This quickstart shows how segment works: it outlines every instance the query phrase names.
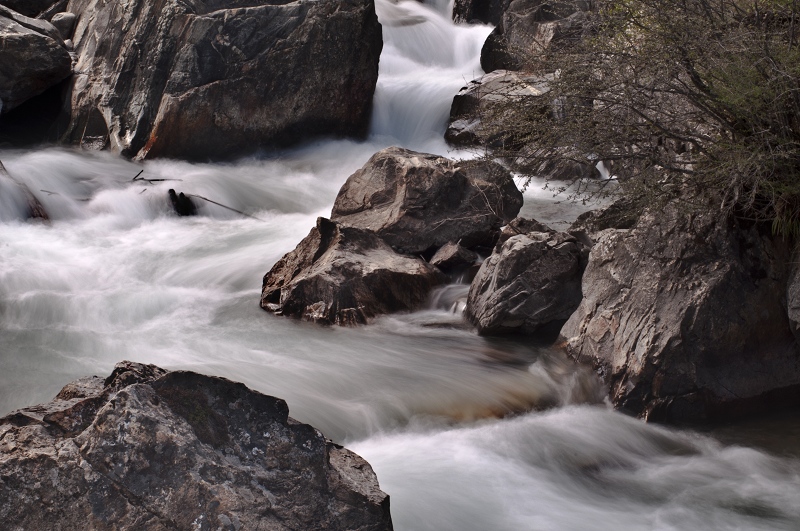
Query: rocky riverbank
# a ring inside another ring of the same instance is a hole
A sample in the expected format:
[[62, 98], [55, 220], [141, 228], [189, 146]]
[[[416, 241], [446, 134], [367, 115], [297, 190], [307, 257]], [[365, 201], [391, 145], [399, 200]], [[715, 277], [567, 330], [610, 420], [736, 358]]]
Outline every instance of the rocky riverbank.
[[153, 365], [121, 362], [107, 378], [87, 377], [66, 385], [52, 402], [19, 410], [0, 419], [0, 527], [5, 529], [110, 528], [137, 529], [271, 529], [392, 530], [388, 496], [381, 491], [371, 466], [359, 456], [326, 439], [317, 429], [289, 418], [285, 401], [253, 391], [242, 384], [186, 371], [169, 372]]

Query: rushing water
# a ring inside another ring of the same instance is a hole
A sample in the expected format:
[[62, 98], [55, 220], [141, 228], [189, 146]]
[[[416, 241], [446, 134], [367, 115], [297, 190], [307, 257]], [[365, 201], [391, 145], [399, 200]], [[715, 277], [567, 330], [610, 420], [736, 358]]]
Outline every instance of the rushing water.
[[[456, 27], [434, 10], [412, 1], [391, 4], [378, 0], [385, 37], [371, 139], [367, 142], [325, 141], [276, 155], [255, 157], [232, 164], [192, 164], [170, 160], [134, 164], [108, 154], [56, 149], [0, 152], [10, 174], [33, 190], [53, 219], [47, 224], [19, 220], [23, 198], [12, 183], [0, 179], [0, 413], [50, 399], [66, 381], [88, 374], [108, 374], [116, 361], [127, 359], [224, 376], [287, 400], [293, 416], [348, 444], [372, 463], [384, 488], [392, 497], [392, 512], [397, 530], [800, 529], [800, 430], [777, 430], [774, 422], [700, 433], [647, 425], [607, 409], [596, 380], [547, 348], [516, 340], [479, 338], [459, 317], [465, 288], [453, 285], [435, 293], [426, 311], [380, 318], [368, 326], [351, 329], [326, 328], [270, 315], [258, 308], [261, 278], [271, 265], [308, 233], [318, 215], [328, 215], [339, 186], [378, 149], [394, 144], [455, 156], [441, 141], [452, 95], [479, 71], [478, 54], [490, 27]], [[551, 194], [534, 185], [526, 192], [525, 214], [561, 227], [581, 211], [579, 206], [554, 202]], [[247, 217], [201, 199], [198, 218], [176, 218], [165, 199], [168, 187], [204, 197], [255, 217]], [[782, 445], [763, 444], [780, 436]]]

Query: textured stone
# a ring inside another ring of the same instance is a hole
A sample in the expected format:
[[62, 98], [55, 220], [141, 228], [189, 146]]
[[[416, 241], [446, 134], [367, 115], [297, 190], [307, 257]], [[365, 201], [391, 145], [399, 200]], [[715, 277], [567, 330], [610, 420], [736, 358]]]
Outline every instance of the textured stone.
[[578, 306], [581, 300], [581, 277], [585, 264], [586, 247], [570, 234], [552, 231], [544, 232], [531, 232], [508, 237], [482, 265], [471, 285], [464, 316], [484, 335], [494, 335], [514, 332], [532, 334], [544, 328], [561, 325]]
[[289, 417], [285, 401], [247, 389], [243, 384], [189, 372], [167, 372], [156, 367], [123, 362], [108, 379], [85, 378], [67, 386], [52, 403], [25, 409], [0, 419], [0, 526], [4, 529], [146, 529], [391, 530], [388, 496], [380, 491], [373, 469], [359, 456], [325, 439], [320, 432]]
[[288, 2], [283, 0], [182, 0], [110, 2], [103, 0], [71, 0], [69, 11], [80, 14], [73, 38], [79, 71], [72, 88], [72, 119], [62, 140], [90, 147], [106, 147], [132, 158], [168, 157], [201, 160], [231, 158], [263, 148], [285, 146], [320, 135], [361, 136], [367, 133], [382, 44], [381, 30], [372, 0], [329, 0]]
[[53, 25], [46, 21], [28, 18], [0, 5], [0, 113], [5, 113], [13, 109], [32, 97], [36, 96], [70, 76], [72, 61], [58, 31]]
[[473, 161], [457, 162], [439, 156], [393, 147], [378, 152], [359, 170], [349, 177], [337, 196], [330, 219], [346, 225], [374, 231], [397, 251], [414, 254], [435, 250], [449, 242], [456, 242], [467, 248], [483, 245], [493, 245], [501, 226], [515, 217], [522, 205], [522, 195], [516, 187], [509, 172], [494, 162]]
[[326, 324], [351, 325], [366, 323], [369, 318], [381, 314], [415, 309], [425, 301], [432, 287], [445, 281], [444, 275], [422, 259], [398, 254], [379, 237], [370, 231], [344, 226], [324, 218], [318, 218], [317, 225], [297, 247], [278, 261], [264, 277], [261, 301], [261, 308], [280, 314]]
[[729, 219], [721, 221], [675, 207], [643, 213], [631, 230], [607, 229], [598, 233], [583, 279], [581, 305], [561, 330], [568, 353], [579, 361], [591, 363], [609, 385], [611, 399], [617, 407], [650, 420], [681, 421], [734, 416], [792, 402], [800, 389], [800, 359], [785, 310], [789, 260], [788, 243], [772, 236], [769, 228]]

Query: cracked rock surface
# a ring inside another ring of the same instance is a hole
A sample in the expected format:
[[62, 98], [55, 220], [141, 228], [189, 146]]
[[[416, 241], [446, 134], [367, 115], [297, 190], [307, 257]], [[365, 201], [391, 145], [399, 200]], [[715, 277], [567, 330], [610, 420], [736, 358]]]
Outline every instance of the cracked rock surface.
[[610, 397], [617, 407], [649, 420], [679, 422], [743, 415], [796, 401], [800, 396], [800, 353], [791, 331], [786, 308], [786, 294], [790, 262], [789, 243], [772, 236], [770, 228], [731, 219], [720, 222], [707, 215], [696, 214], [672, 206], [666, 210], [645, 212], [631, 229], [607, 229], [597, 233], [582, 283], [583, 301], [561, 330], [569, 354], [578, 360], [591, 363], [610, 387]]
[[134, 529], [391, 530], [388, 496], [381, 491], [369, 464], [355, 454], [325, 439], [320, 432], [289, 417], [286, 402], [248, 389], [242, 384], [189, 372], [169, 372], [154, 366], [122, 361], [108, 378], [88, 377], [67, 385], [51, 403], [19, 410], [0, 420], [0, 529]]

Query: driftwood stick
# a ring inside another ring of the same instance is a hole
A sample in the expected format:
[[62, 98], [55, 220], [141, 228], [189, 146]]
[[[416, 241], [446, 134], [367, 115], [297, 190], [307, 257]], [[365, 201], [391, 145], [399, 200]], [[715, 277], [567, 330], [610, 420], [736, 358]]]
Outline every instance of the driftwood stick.
[[220, 203], [209, 199], [205, 197], [194, 194], [186, 194], [187, 196], [197, 198], [211, 203], [232, 211], [249, 218], [255, 219], [259, 221], [265, 221], [261, 219]]
[[132, 180], [131, 182], [146, 182], [152, 184], [156, 182], [177, 181], [182, 181], [182, 179], [148, 179], [139, 176], [145, 171], [141, 170], [137, 174]]

